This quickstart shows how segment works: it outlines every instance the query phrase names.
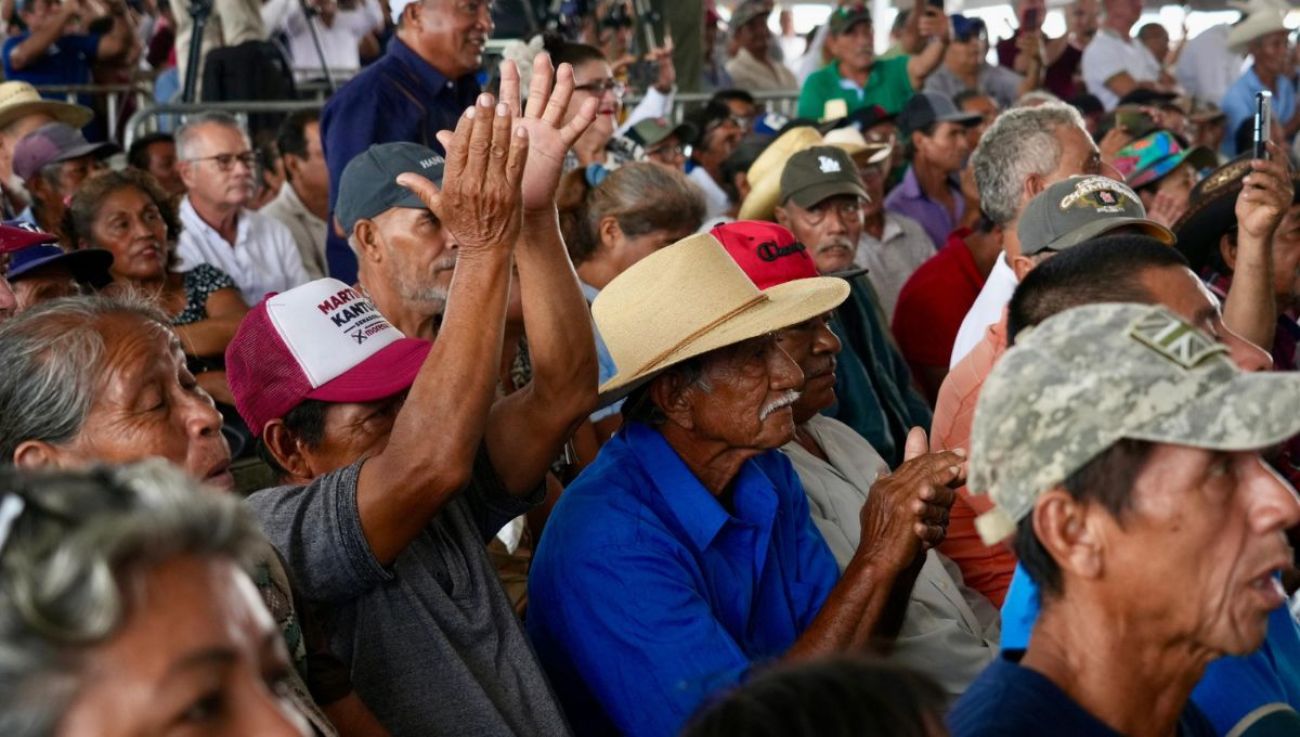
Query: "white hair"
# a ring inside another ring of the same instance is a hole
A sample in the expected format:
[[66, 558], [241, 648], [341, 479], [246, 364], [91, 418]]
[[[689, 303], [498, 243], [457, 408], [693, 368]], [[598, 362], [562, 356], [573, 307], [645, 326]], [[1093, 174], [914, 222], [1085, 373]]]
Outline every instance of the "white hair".
[[1019, 215], [1025, 181], [1032, 175], [1046, 176], [1059, 166], [1063, 150], [1056, 134], [1057, 128], [1075, 126], [1086, 135], [1082, 116], [1074, 107], [1059, 103], [1051, 103], [1034, 107], [1017, 107], [1002, 113], [985, 133], [973, 153], [972, 163], [982, 210], [996, 224], [1005, 225], [1014, 221]]

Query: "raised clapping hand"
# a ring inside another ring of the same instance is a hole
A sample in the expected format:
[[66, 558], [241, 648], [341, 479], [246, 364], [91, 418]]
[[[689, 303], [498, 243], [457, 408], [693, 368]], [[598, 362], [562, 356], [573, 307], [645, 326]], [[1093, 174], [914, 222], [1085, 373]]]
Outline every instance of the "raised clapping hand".
[[[557, 72], [552, 65], [549, 54], [543, 53], [535, 57], [527, 102], [521, 117], [519, 107], [520, 74], [512, 61], [501, 64], [500, 98], [515, 120], [515, 126], [527, 131], [528, 149], [527, 165], [523, 178], [523, 209], [531, 211], [545, 210], [553, 207], [566, 153], [594, 121], [599, 103], [598, 99], [587, 99], [567, 126], [563, 123], [575, 86], [572, 68], [569, 64], [561, 64]], [[438, 134], [445, 147], [450, 135], [445, 131]]]
[[963, 451], [929, 452], [925, 431], [918, 427], [912, 429], [907, 438], [904, 461], [895, 471], [878, 479], [872, 486], [868, 499], [861, 512], [861, 543], [870, 560], [895, 571], [908, 567], [925, 551], [938, 545], [946, 535], [950, 509], [955, 499], [954, 488], [964, 483], [966, 475], [966, 459]]
[[1251, 171], [1243, 180], [1243, 188], [1236, 201], [1235, 210], [1241, 235], [1262, 240], [1270, 239], [1294, 198], [1294, 192], [1289, 162], [1286, 152], [1275, 143], [1269, 141], [1267, 145], [1270, 156], [1268, 160], [1258, 159], [1251, 162]]
[[441, 190], [426, 178], [416, 174], [404, 173], [398, 176], [397, 183], [415, 192], [458, 241], [461, 259], [477, 251], [513, 248], [522, 225], [521, 184], [529, 155], [529, 132], [514, 116], [509, 105], [495, 103], [491, 95], [481, 94], [474, 107], [465, 110], [453, 133], [441, 132], [439, 137], [447, 153]]

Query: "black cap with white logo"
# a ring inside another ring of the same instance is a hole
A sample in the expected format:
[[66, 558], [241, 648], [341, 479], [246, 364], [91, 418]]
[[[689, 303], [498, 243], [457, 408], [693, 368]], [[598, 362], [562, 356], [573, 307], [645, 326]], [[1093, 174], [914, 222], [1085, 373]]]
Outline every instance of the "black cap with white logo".
[[794, 154], [788, 160], [782, 172], [780, 182], [780, 202], [785, 203], [792, 200], [801, 208], [808, 209], [833, 196], [844, 195], [856, 196], [864, 200], [868, 198], [854, 163], [848, 154], [841, 148], [834, 146], [815, 146]]

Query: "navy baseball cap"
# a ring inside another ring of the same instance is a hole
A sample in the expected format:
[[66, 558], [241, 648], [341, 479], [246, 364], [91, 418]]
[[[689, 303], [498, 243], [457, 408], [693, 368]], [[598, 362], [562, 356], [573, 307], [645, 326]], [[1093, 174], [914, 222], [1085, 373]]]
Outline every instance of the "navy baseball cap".
[[67, 252], [56, 245], [49, 243], [35, 244], [11, 253], [6, 277], [11, 282], [17, 282], [46, 267], [60, 265], [65, 266], [78, 282], [89, 285], [97, 289], [105, 286], [113, 280], [108, 272], [114, 258], [111, 253], [102, 249], [89, 249]]
[[418, 144], [407, 142], [373, 144], [348, 162], [341, 176], [335, 214], [345, 234], [350, 236], [358, 220], [372, 218], [392, 208], [427, 209], [425, 203], [412, 191], [396, 183], [396, 178], [403, 173], [419, 174], [441, 187], [444, 171], [444, 158], [433, 150]]

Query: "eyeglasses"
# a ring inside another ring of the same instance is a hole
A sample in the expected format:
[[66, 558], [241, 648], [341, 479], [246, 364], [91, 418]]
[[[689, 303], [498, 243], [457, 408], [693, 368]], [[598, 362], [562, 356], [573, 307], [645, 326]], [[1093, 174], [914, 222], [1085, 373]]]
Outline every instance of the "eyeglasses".
[[830, 200], [822, 202], [810, 209], [804, 210], [803, 219], [810, 225], [820, 225], [831, 211], [835, 211], [842, 220], [854, 219], [861, 216], [862, 210], [862, 203], [860, 199], [855, 198], [836, 201]]
[[251, 171], [255, 168], [256, 162], [256, 155], [251, 151], [247, 151], [237, 154], [232, 154], [228, 153], [204, 157], [198, 157], [185, 160], [192, 162], [209, 161], [214, 161], [221, 172], [228, 172], [232, 170], [236, 162], [241, 163]]
[[684, 146], [680, 145], [662, 146], [649, 150], [645, 152], [646, 157], [662, 161], [674, 161], [685, 156]]
[[601, 80], [575, 86], [574, 89], [580, 91], [590, 92], [599, 96], [603, 96], [607, 92], [612, 92], [615, 97], [621, 99], [626, 94], [626, 85], [622, 82], [610, 79]]

